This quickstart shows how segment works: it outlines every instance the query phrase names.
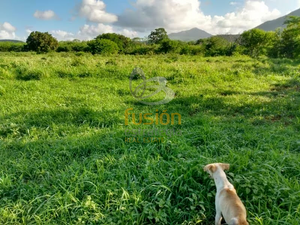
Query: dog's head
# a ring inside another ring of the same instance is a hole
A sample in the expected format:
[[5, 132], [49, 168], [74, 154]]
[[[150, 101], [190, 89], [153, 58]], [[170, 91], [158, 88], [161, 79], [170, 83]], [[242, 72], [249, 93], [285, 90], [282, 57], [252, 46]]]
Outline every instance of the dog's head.
[[213, 178], [213, 175], [216, 171], [220, 169], [224, 171], [225, 170], [229, 170], [230, 164], [220, 163], [212, 163], [214, 164], [209, 164], [204, 167], [204, 171], [209, 173], [211, 178], [212, 176]]

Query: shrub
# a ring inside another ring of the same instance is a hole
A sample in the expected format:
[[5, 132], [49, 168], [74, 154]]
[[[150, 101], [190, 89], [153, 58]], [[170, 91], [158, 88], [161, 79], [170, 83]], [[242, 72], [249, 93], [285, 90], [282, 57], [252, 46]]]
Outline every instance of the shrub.
[[71, 52], [72, 50], [71, 46], [70, 45], [66, 45], [60, 44], [59, 45], [56, 51], [59, 52]]
[[83, 52], [77, 52], [76, 51], [75, 56], [80, 57], [85, 55], [87, 53]]
[[84, 64], [81, 59], [82, 58], [74, 58], [72, 61], [71, 66], [76, 67], [84, 65]]
[[104, 64], [107, 65], [117, 66], [117, 62], [115, 60], [111, 59], [110, 59]]
[[179, 42], [177, 41], [166, 39], [162, 41], [158, 50], [159, 53], [167, 53], [176, 52], [178, 50]]
[[109, 40], [103, 39], [94, 39], [96, 40], [89, 41], [88, 44], [90, 50], [92, 54], [113, 54], [118, 53], [119, 49], [118, 45], [114, 42]]
[[10, 51], [17, 52], [22, 52], [24, 49], [25, 43], [21, 43], [7, 42], [0, 42], [0, 52], [12, 52]]
[[241, 46], [243, 46], [245, 50], [245, 52], [244, 53], [252, 57], [257, 57], [261, 55], [265, 55], [273, 41], [276, 37], [276, 33], [274, 32], [268, 32], [258, 29], [251, 29], [253, 30], [246, 31], [242, 34], [240, 40], [239, 39]]
[[184, 45], [180, 50], [179, 54], [180, 53], [182, 55], [190, 55], [192, 51], [191, 52], [192, 48], [188, 45]]
[[88, 45], [86, 41], [82, 41], [84, 42], [72, 42], [71, 47], [72, 51], [79, 52], [87, 52], [89, 50]]
[[32, 32], [29, 36], [26, 41], [26, 49], [30, 51], [34, 51], [39, 53], [52, 51], [57, 49], [58, 45], [58, 41], [50, 34], [46, 32], [47, 33], [44, 33], [36, 31], [37, 32]]
[[134, 69], [131, 74], [130, 77], [132, 80], [136, 80], [145, 78], [145, 75], [142, 69], [138, 67], [134, 68]]
[[60, 44], [59, 45], [57, 49], [57, 52], [85, 52], [89, 51], [89, 49], [87, 43], [88, 42], [82, 41], [84, 42], [72, 41], [62, 41], [58, 43]]
[[204, 40], [203, 44], [205, 48], [205, 55], [208, 56], [222, 56], [227, 55], [227, 50], [229, 49], [230, 45], [229, 41], [221, 37], [215, 36]]
[[190, 50], [191, 53], [189, 54], [194, 55], [204, 55], [205, 50], [204, 50], [202, 46], [198, 46], [194, 45], [196, 46], [189, 46]]
[[108, 40], [112, 41], [118, 45], [119, 51], [123, 53], [124, 52], [132, 45], [132, 42], [130, 38], [126, 37], [123, 35], [118, 34], [114, 33], [106, 33], [101, 35], [100, 35], [96, 37], [96, 40]]
[[157, 47], [156, 45], [145, 45], [143, 46], [139, 46], [134, 49], [131, 53], [131, 54], [138, 55], [153, 55]]
[[26, 81], [33, 80], [40, 80], [44, 75], [44, 73], [42, 71], [38, 70], [28, 70], [24, 68], [18, 68], [16, 71], [16, 77], [17, 79]]

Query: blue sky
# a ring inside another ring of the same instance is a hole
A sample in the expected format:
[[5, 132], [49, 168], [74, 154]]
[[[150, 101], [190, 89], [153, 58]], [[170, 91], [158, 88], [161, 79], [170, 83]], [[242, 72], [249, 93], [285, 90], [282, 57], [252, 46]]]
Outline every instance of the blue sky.
[[138, 36], [143, 37], [156, 27], [165, 27], [169, 33], [185, 30], [197, 27], [213, 34], [222, 33], [240, 33], [245, 30], [250, 29], [268, 20], [274, 19], [300, 8], [300, 0], [205, 0], [201, 1], [197, 0], [100, 0], [54, 0], [50, 1], [30, 0], [0, 0], [0, 39], [7, 38], [20, 39], [24, 40], [32, 30], [47, 31], [51, 33], [60, 40], [77, 39], [90, 39], [101, 33], [110, 32], [115, 32], [123, 34], [130, 37]]

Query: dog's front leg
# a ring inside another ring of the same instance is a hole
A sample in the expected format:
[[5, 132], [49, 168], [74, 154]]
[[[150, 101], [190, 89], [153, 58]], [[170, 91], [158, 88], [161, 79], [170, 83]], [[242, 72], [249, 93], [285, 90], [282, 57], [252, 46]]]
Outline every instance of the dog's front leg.
[[216, 212], [215, 221], [215, 225], [221, 225], [222, 218], [221, 211], [218, 207], [217, 205], [216, 208]]
[[217, 191], [217, 193], [215, 199], [216, 217], [215, 215], [215, 225], [221, 225], [222, 217], [221, 210], [219, 206], [218, 195], [219, 195]]
[[217, 213], [215, 219], [215, 225], [221, 225], [222, 218], [221, 213]]

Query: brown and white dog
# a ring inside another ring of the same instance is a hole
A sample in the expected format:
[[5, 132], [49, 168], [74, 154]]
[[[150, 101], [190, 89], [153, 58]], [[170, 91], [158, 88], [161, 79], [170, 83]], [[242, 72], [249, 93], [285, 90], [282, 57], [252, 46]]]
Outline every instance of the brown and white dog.
[[243, 204], [238, 196], [234, 187], [228, 180], [224, 171], [225, 170], [229, 170], [230, 165], [222, 163], [216, 163], [212, 164], [204, 166], [204, 171], [208, 172], [215, 182], [217, 189], [216, 197], [215, 200], [216, 210], [215, 225], [221, 225], [222, 215], [228, 225], [248, 225], [246, 218], [246, 210]]

